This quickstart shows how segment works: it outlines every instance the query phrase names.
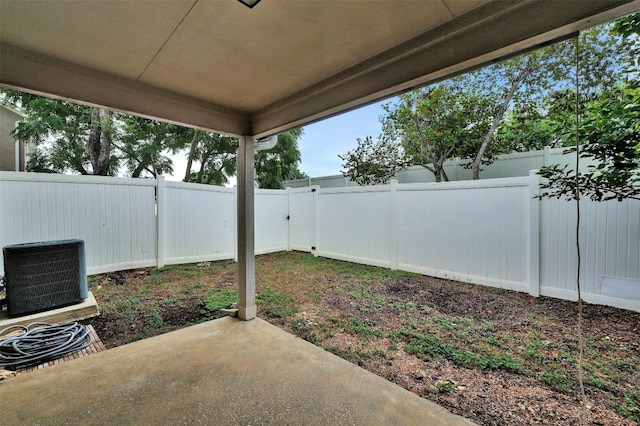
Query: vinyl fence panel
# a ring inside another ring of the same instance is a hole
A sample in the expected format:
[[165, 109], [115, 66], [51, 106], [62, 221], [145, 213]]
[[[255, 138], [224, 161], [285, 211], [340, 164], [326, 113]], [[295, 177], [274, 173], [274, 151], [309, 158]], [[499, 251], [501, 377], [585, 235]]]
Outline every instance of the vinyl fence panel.
[[316, 216], [317, 224], [317, 254], [320, 256], [366, 264], [386, 267], [390, 267], [389, 240], [389, 222], [390, 218], [389, 197], [389, 185], [385, 186], [363, 187], [318, 190], [318, 203]]
[[527, 197], [528, 183], [526, 178], [501, 179], [500, 181], [454, 182], [443, 184], [420, 184], [398, 185], [398, 268], [434, 276], [524, 291], [528, 289], [527, 262], [528, 216]]
[[[636, 301], [640, 299], [640, 201], [635, 200], [596, 202], [584, 199], [580, 206], [581, 289], [585, 300], [597, 303], [612, 304], [607, 298], [624, 296], [617, 292], [615, 286], [607, 288], [609, 282], [606, 278], [617, 277], [616, 283], [622, 281], [635, 290]], [[541, 294], [573, 300], [577, 298], [576, 203], [556, 199], [543, 201], [541, 220]], [[623, 305], [631, 308], [636, 305]]]
[[[23, 243], [67, 239], [81, 239], [85, 241], [87, 267], [89, 274], [125, 269], [156, 265], [155, 204], [154, 200], [155, 182], [135, 179], [116, 179], [104, 177], [71, 176], [1, 172], [0, 177], [0, 246]], [[4, 271], [4, 266], [0, 258], [0, 269]]]
[[172, 264], [227, 259], [233, 258], [235, 254], [235, 222], [236, 213], [235, 206], [236, 198], [234, 189], [199, 184], [172, 182], [166, 182], [165, 218], [164, 231], [165, 263]]

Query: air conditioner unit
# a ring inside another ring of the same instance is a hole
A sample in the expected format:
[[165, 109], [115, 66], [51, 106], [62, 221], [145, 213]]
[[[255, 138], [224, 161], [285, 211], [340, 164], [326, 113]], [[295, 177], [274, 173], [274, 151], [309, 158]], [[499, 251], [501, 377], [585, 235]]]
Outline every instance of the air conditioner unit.
[[88, 297], [88, 292], [84, 246], [84, 240], [60, 240], [56, 241], [40, 242], [5, 246], [3, 250], [6, 291], [7, 312], [9, 316], [19, 316], [65, 306], [81, 302]]

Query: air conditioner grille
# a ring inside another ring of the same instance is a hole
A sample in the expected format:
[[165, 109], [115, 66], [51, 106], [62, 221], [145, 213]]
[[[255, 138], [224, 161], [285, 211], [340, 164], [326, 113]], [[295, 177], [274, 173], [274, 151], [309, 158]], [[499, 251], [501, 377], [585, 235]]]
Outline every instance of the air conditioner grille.
[[22, 244], [4, 247], [3, 251], [4, 257], [7, 298], [7, 309], [10, 316], [22, 315], [77, 303], [87, 296], [83, 294], [83, 282], [86, 287], [86, 274], [84, 264], [84, 243], [80, 240], [65, 240], [49, 242]]

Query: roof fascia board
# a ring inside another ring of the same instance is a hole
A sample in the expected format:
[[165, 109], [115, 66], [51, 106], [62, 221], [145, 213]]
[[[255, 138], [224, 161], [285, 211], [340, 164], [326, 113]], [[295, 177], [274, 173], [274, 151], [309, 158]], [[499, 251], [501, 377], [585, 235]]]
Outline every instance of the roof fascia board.
[[0, 43], [0, 85], [32, 93], [73, 101], [92, 106], [100, 106], [148, 118], [234, 135], [245, 135], [251, 132], [250, 114], [227, 109], [192, 98], [180, 95], [151, 86], [122, 78], [4, 43]]
[[21, 120], [27, 117], [25, 115], [19, 111], [7, 105], [1, 105], [0, 103], [0, 108], [1, 108], [19, 117], [20, 119]]
[[[492, 2], [473, 10], [448, 24], [434, 29], [307, 88], [254, 114], [252, 118], [254, 136], [260, 138], [295, 127], [311, 123], [406, 91], [451, 77], [553, 41], [564, 38], [580, 30], [615, 19], [640, 9], [640, 0], [625, 0], [552, 2], [541, 0], [519, 2]], [[505, 3], [512, 3], [511, 7], [505, 9]]]

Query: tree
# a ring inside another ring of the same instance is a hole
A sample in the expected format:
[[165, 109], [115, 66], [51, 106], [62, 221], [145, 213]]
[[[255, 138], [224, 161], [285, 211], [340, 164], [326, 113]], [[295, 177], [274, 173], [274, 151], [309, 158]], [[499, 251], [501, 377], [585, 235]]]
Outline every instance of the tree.
[[[185, 181], [207, 184], [222, 185], [228, 182], [230, 177], [236, 173], [236, 158], [238, 146], [238, 139], [231, 136], [196, 130], [192, 133], [185, 177]], [[256, 179], [260, 187], [276, 189], [281, 188], [285, 180], [307, 177], [297, 168], [300, 161], [300, 154], [297, 143], [303, 132], [302, 127], [278, 134], [278, 143], [271, 150], [258, 152], [255, 156], [255, 167]], [[197, 172], [191, 170], [195, 161], [201, 166]]]
[[[238, 147], [238, 142], [237, 138], [230, 136], [208, 132], [193, 130], [188, 157], [187, 169], [185, 175], [185, 181], [199, 183], [217, 185], [223, 185], [228, 182], [229, 177], [233, 176], [236, 171], [236, 154]], [[199, 162], [201, 168], [196, 172], [191, 170], [194, 161]]]
[[59, 173], [72, 172], [86, 175], [91, 174], [109, 175], [114, 173], [117, 168], [118, 161], [110, 152], [109, 141], [112, 135], [111, 116], [107, 111], [12, 90], [3, 89], [3, 103], [19, 108], [25, 113], [26, 119], [20, 122], [14, 132], [16, 138], [25, 141], [32, 141], [37, 147], [36, 154], [31, 156], [26, 168]]
[[110, 171], [111, 149], [113, 135], [112, 114], [108, 110], [92, 107], [91, 110], [91, 125], [87, 142], [87, 147], [88, 155], [92, 168], [92, 174], [104, 176], [108, 175]]
[[112, 175], [124, 171], [119, 167], [124, 166], [132, 177], [152, 176], [172, 172], [172, 161], [166, 154], [177, 152], [189, 143], [193, 130], [183, 127], [144, 118], [115, 113], [99, 108], [89, 107], [12, 90], [3, 90], [3, 102], [23, 110], [27, 118], [19, 123], [14, 135], [19, 139], [36, 143], [36, 151], [31, 155], [27, 166], [28, 170], [45, 172], [90, 174], [99, 175]]
[[342, 166], [347, 169], [343, 174], [360, 184], [376, 184], [386, 182], [400, 170], [411, 165], [421, 165], [433, 173], [437, 182], [449, 180], [444, 167], [444, 162], [454, 157], [466, 158], [475, 153], [488, 126], [488, 104], [483, 98], [464, 88], [464, 76], [442, 83], [401, 95], [397, 104], [383, 105], [386, 115], [381, 118], [383, 132], [375, 143], [369, 136], [363, 140], [358, 139], [358, 147], [340, 158], [347, 162]]
[[[569, 40], [554, 44], [499, 63], [472, 73], [470, 80], [478, 91], [493, 104], [492, 122], [476, 155], [471, 164], [474, 179], [478, 179], [481, 165], [487, 150], [494, 142], [496, 133], [513, 103], [520, 110], [544, 110], [549, 93], [560, 92], [571, 87], [583, 94], [593, 94], [612, 89], [616, 83], [619, 65], [630, 55], [629, 45], [623, 42], [621, 37], [608, 33], [610, 26], [602, 26], [582, 31], [576, 40]], [[580, 64], [578, 79], [580, 87], [575, 87], [576, 63]]]
[[615, 199], [621, 201], [626, 198], [640, 199], [640, 153], [637, 148], [640, 144], [640, 88], [622, 88], [613, 93], [607, 93], [601, 100], [590, 102], [580, 119], [579, 132], [581, 138], [580, 157], [594, 160], [594, 164], [588, 166], [586, 171], [577, 173], [566, 166], [554, 165], [542, 168], [539, 174], [548, 181], [542, 185], [544, 195], [550, 197], [573, 199], [578, 199], [578, 187], [581, 194], [589, 197], [595, 201]]
[[121, 114], [118, 118], [120, 123], [118, 139], [114, 144], [119, 150], [121, 161], [128, 171], [131, 177], [136, 178], [142, 177], [146, 174], [154, 178], [159, 175], [173, 173], [172, 159], [168, 157], [169, 152], [175, 154], [189, 143], [193, 130], [172, 124], [149, 119]]
[[161, 153], [176, 150], [187, 144], [186, 128], [143, 118], [114, 113], [104, 109], [80, 105], [12, 90], [3, 90], [4, 102], [23, 110], [27, 118], [20, 123], [14, 132], [15, 138], [36, 143], [36, 152], [32, 154], [27, 165], [28, 170], [62, 173], [71, 173], [102, 175], [115, 175], [124, 164], [132, 177], [141, 177], [145, 172], [154, 177], [161, 173], [167, 173], [172, 171], [171, 160]]
[[360, 185], [375, 185], [387, 183], [393, 177], [406, 166], [403, 157], [400, 146], [398, 144], [383, 137], [379, 137], [377, 143], [368, 135], [364, 140], [357, 138], [357, 147], [338, 158], [346, 162], [342, 166], [344, 170], [343, 175]]
[[282, 133], [277, 136], [277, 143], [272, 149], [263, 151], [257, 152], [255, 156], [255, 165], [256, 179], [260, 188], [279, 189], [283, 187], [283, 181], [308, 177], [304, 173], [299, 170], [298, 165], [301, 160], [301, 155], [298, 146], [298, 142], [303, 134], [303, 128], [296, 128]]
[[555, 147], [559, 147], [563, 145], [563, 140], [558, 134], [558, 129], [555, 123], [536, 109], [525, 109], [523, 110], [514, 110], [505, 115], [503, 122], [496, 132], [495, 139], [493, 145], [498, 147], [498, 150], [505, 153], [512, 152], [524, 152], [532, 150], [543, 150], [546, 146]]
[[[617, 87], [599, 94], [588, 101], [584, 108], [576, 112], [578, 118], [577, 133], [580, 143], [580, 158], [594, 160], [593, 165], [588, 166], [586, 171], [578, 171], [556, 165], [542, 168], [539, 173], [547, 181], [542, 185], [543, 191], [541, 196], [570, 199], [579, 199], [581, 195], [587, 196], [595, 201], [616, 200], [621, 201], [627, 198], [640, 199], [640, 85], [638, 79], [640, 68], [637, 55], [632, 55], [627, 61], [625, 72], [628, 80], [619, 82]], [[640, 32], [640, 13], [619, 20], [613, 27], [613, 31], [618, 33], [633, 46], [629, 49], [638, 53], [638, 48], [635, 43]], [[576, 139], [575, 129], [569, 136]]]
[[387, 115], [383, 119], [383, 140], [399, 142], [406, 158], [404, 165], [421, 165], [433, 173], [437, 182], [449, 180], [444, 167], [444, 162], [453, 157], [465, 158], [477, 151], [480, 141], [480, 136], [485, 133], [488, 125], [488, 103], [481, 97], [467, 89], [465, 77], [461, 77], [399, 96], [399, 104], [384, 106]]

